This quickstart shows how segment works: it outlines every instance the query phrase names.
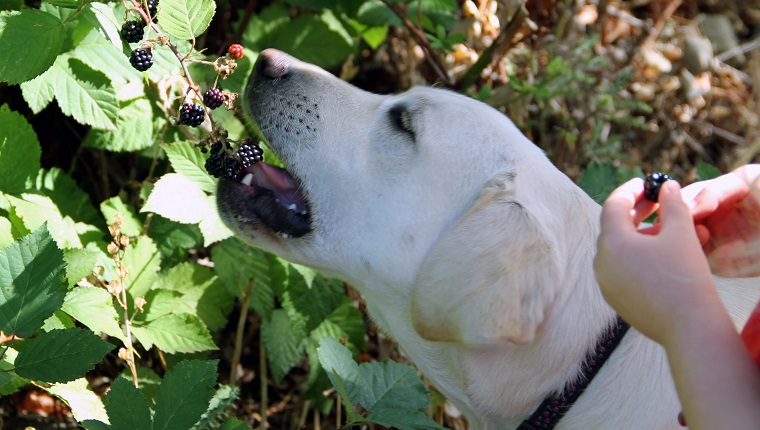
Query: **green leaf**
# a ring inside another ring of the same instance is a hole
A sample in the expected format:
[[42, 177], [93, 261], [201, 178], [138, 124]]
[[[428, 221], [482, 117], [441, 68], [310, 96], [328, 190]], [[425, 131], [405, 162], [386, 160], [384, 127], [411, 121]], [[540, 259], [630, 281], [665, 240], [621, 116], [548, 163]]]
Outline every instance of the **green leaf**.
[[229, 385], [220, 385], [211, 400], [208, 408], [199, 421], [194, 426], [192, 430], [214, 429], [219, 428], [218, 424], [221, 419], [229, 415], [229, 411], [233, 408], [240, 395], [240, 387]]
[[6, 384], [12, 381], [12, 377], [10, 373], [0, 372], [0, 387], [2, 387]]
[[79, 286], [68, 292], [63, 305], [63, 311], [89, 328], [96, 333], [102, 332], [116, 338], [124, 340], [125, 338], [118, 322], [119, 318], [113, 305], [113, 296], [106, 291], [100, 288]]
[[11, 193], [20, 193], [27, 190], [26, 184], [38, 175], [36, 174], [40, 169], [40, 161], [41, 149], [35, 131], [22, 115], [9, 109], [8, 105], [1, 105], [0, 110], [0, 153], [0, 169], [3, 173], [0, 177], [0, 191]]
[[[118, 44], [114, 43], [109, 43], [97, 29], [94, 29], [79, 43], [71, 54], [72, 57], [80, 60], [93, 69], [102, 72], [111, 79], [114, 84], [123, 84], [133, 81], [140, 81], [143, 77], [142, 73], [133, 68], [129, 62], [129, 58], [124, 52], [122, 48], [122, 39], [117, 28], [114, 24], [113, 29], [116, 33]], [[100, 3], [88, 3], [88, 6], [93, 5], [103, 5]]]
[[199, 228], [203, 236], [203, 245], [208, 246], [216, 242], [224, 240], [233, 236], [234, 234], [219, 217], [219, 213], [216, 209], [216, 196], [207, 196], [208, 204], [212, 209], [202, 221], [198, 225]]
[[160, 256], [156, 247], [152, 240], [148, 237], [142, 236], [136, 241], [132, 241], [126, 250], [122, 262], [128, 272], [126, 280], [127, 286], [127, 290], [133, 298], [145, 296], [157, 281], [160, 268]]
[[35, 180], [35, 189], [41, 194], [49, 197], [55, 204], [62, 216], [67, 216], [79, 222], [96, 225], [102, 225], [102, 220], [92, 203], [89, 195], [82, 190], [74, 179], [61, 169], [55, 167], [48, 170], [40, 170]]
[[73, 287], [83, 278], [91, 274], [96, 265], [100, 262], [101, 258], [105, 257], [105, 254], [88, 243], [89, 249], [69, 249], [64, 251], [64, 259], [66, 263], [66, 276], [69, 287]]
[[367, 418], [371, 421], [385, 427], [392, 428], [396, 428], [408, 430], [439, 430], [444, 429], [421, 411], [417, 411], [408, 409], [394, 409], [377, 407], [369, 411]]
[[107, 421], [107, 414], [101, 398], [92, 391], [86, 378], [80, 378], [63, 384], [55, 384], [48, 389], [49, 393], [61, 399], [68, 405], [77, 421], [94, 420]]
[[[101, 39], [107, 39], [117, 50], [121, 51], [126, 44], [120, 34], [121, 21], [117, 19], [113, 9], [107, 3], [93, 2], [88, 2], [84, 7], [82, 13], [85, 19], [94, 27]], [[110, 61], [103, 61], [104, 63]]]
[[220, 279], [224, 282], [228, 290], [233, 296], [241, 297], [241, 291], [245, 291], [250, 279], [254, 279], [249, 305], [266, 319], [271, 315], [274, 305], [273, 281], [270, 274], [270, 269], [279, 266], [280, 262], [275, 262], [274, 258], [260, 250], [247, 245], [237, 238], [232, 238], [224, 241], [212, 249], [212, 259], [215, 263], [215, 270]]
[[4, 249], [0, 250], [0, 329], [8, 335], [13, 334], [19, 337], [28, 337], [40, 328], [46, 319], [61, 307], [67, 288], [64, 276], [64, 267], [63, 252], [57, 248], [45, 224], [34, 232]]
[[16, 213], [25, 221], [24, 225], [31, 229], [35, 229], [47, 222], [49, 232], [59, 247], [63, 249], [72, 248], [81, 248], [82, 244], [77, 234], [77, 227], [75, 222], [69, 217], [63, 217], [55, 204], [49, 197], [38, 194], [23, 193], [18, 196], [12, 195], [5, 195], [10, 204], [16, 209]]
[[[99, 420], [85, 420], [80, 423], [82, 427], [86, 430], [110, 430], [113, 428], [109, 425]], [[106, 421], [108, 420], [103, 420]]]
[[167, 372], [160, 387], [156, 404], [153, 430], [185, 430], [191, 428], [208, 408], [211, 399], [214, 393], [214, 387], [217, 377], [217, 360], [211, 361], [188, 360], [181, 362]]
[[17, 84], [35, 78], [51, 67], [62, 48], [66, 33], [60, 19], [50, 14], [34, 9], [25, 9], [21, 11], [6, 11], [0, 12], [0, 58], [6, 59], [0, 63], [0, 82], [4, 81], [10, 84]]
[[203, 191], [211, 193], [216, 191], [216, 181], [205, 171], [205, 161], [206, 157], [202, 154], [199, 148], [195, 147], [193, 143], [188, 141], [182, 141], [173, 143], [163, 147], [168, 157], [175, 172], [180, 174], [194, 183]]
[[188, 353], [214, 350], [218, 349], [204, 324], [197, 316], [188, 314], [173, 314], [163, 316], [141, 327], [133, 326], [133, 333], [147, 349], [155, 345], [163, 351], [171, 354], [178, 353]]
[[[250, 23], [245, 29], [243, 36], [243, 46], [259, 51], [262, 50], [268, 46], [266, 39], [269, 35], [274, 33], [277, 29], [290, 23], [289, 8], [284, 4], [280, 3], [276, 3], [266, 7], [258, 14], [252, 16]], [[234, 73], [233, 77], [238, 73]]]
[[64, 330], [56, 330], [42, 334], [32, 339], [28, 340], [23, 350], [19, 352], [15, 365], [16, 373], [25, 378], [52, 383], [59, 382], [67, 382], [81, 377], [103, 358], [105, 354], [115, 347], [88, 330], [73, 328]]
[[359, 366], [360, 370], [360, 381], [359, 385], [362, 389], [358, 393], [358, 402], [368, 409], [380, 408], [389, 409], [406, 409], [417, 410], [428, 407], [429, 401], [428, 393], [415, 368], [388, 360], [378, 363], [365, 363]]
[[213, 209], [206, 195], [198, 185], [183, 175], [175, 173], [170, 173], [163, 176], [156, 182], [155, 186], [141, 212], [154, 212], [171, 220], [187, 224], [200, 222], [210, 214]]
[[50, 318], [46, 319], [43, 325], [42, 330], [46, 332], [52, 331], [58, 329], [66, 329], [75, 327], [75, 323], [65, 312], [61, 311], [56, 311]]
[[292, 55], [304, 61], [312, 63], [322, 67], [331, 67], [344, 61], [353, 51], [353, 42], [343, 26], [328, 9], [320, 15], [300, 15], [289, 23], [279, 28], [266, 39], [271, 47], [287, 51]]
[[9, 372], [14, 368], [13, 364], [17, 357], [17, 351], [11, 347], [6, 349], [3, 347], [4, 353], [0, 359], [0, 373], [10, 376], [10, 381], [0, 386], [0, 396], [3, 396], [15, 393], [21, 388], [31, 382], [13, 372]]
[[201, 35], [208, 27], [215, 13], [216, 3], [212, 0], [160, 0], [158, 8], [158, 19], [164, 32], [170, 37], [174, 39], [189, 40]]
[[273, 312], [270, 320], [264, 322], [261, 329], [264, 343], [267, 353], [267, 357], [272, 374], [276, 382], [280, 383], [285, 375], [298, 363], [303, 356], [303, 342], [307, 333], [304, 328], [304, 324], [303, 320], [295, 319], [291, 319], [283, 309], [278, 309]]
[[52, 81], [43, 74], [31, 80], [21, 83], [22, 96], [29, 106], [33, 113], [37, 114], [43, 110], [55, 97], [55, 88]]
[[723, 174], [720, 169], [711, 164], [707, 163], [703, 161], [699, 161], [697, 165], [696, 174], [696, 181], [703, 181], [713, 179]]
[[618, 185], [618, 170], [611, 162], [602, 162], [592, 161], [581, 173], [579, 181], [579, 186], [592, 198], [598, 203], [603, 203], [609, 195]]
[[124, 378], [116, 378], [113, 382], [110, 390], [107, 395], [106, 411], [112, 428], [116, 430], [150, 429], [152, 427], [151, 414], [148, 404], [145, 398], [138, 388]]
[[145, 98], [138, 98], [120, 103], [114, 129], [105, 130], [91, 129], [83, 143], [85, 146], [108, 150], [114, 152], [133, 152], [143, 150], [154, 145], [152, 122], [153, 112], [149, 100]]
[[203, 237], [197, 225], [191, 224], [181, 224], [167, 219], [157, 214], [153, 216], [149, 225], [148, 234], [155, 242], [158, 245], [164, 265], [173, 258], [180, 260], [186, 260], [187, 250], [195, 248], [201, 245], [203, 241]]

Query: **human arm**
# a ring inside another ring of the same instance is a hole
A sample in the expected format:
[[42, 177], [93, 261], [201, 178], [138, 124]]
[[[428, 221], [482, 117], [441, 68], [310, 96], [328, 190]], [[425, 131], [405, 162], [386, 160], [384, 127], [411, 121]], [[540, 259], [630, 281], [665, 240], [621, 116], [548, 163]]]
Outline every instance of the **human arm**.
[[665, 348], [687, 421], [692, 429], [755, 429], [760, 421], [760, 373], [750, 358], [719, 298], [688, 207], [681, 197], [680, 186], [674, 181], [665, 182], [660, 193], [660, 223], [656, 231], [644, 234], [637, 230], [638, 224], [653, 212], [656, 206], [643, 198], [643, 181], [635, 178], [617, 189], [608, 199], [604, 206], [595, 269], [604, 297], [622, 317], [638, 330]]

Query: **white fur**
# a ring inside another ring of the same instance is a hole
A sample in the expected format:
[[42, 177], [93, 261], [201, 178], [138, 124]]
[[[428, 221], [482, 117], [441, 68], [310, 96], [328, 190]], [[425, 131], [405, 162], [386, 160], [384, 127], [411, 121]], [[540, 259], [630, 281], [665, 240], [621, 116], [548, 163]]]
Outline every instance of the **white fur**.
[[[529, 416], [544, 398], [578, 376], [580, 362], [615, 315], [601, 296], [592, 271], [600, 208], [561, 172], [502, 114], [484, 104], [446, 90], [420, 87], [396, 96], [378, 96], [361, 91], [315, 67], [288, 57], [289, 75], [259, 88], [252, 77], [246, 101], [266, 137], [301, 183], [312, 208], [314, 232], [304, 237], [286, 240], [265, 234], [222, 213], [235, 231], [255, 245], [351, 282], [365, 297], [371, 316], [400, 346], [419, 368], [468, 418], [473, 429], [510, 429]], [[618, 349], [556, 429], [677, 429], [679, 406], [662, 348], [631, 329]], [[738, 324], [742, 324], [760, 295], [756, 282], [751, 288], [720, 280], [721, 290]], [[320, 116], [306, 117], [304, 123], [292, 120], [289, 135], [268, 125], [288, 103], [306, 95]], [[390, 108], [405, 105], [404, 123], [414, 129], [414, 139], [393, 125]]]

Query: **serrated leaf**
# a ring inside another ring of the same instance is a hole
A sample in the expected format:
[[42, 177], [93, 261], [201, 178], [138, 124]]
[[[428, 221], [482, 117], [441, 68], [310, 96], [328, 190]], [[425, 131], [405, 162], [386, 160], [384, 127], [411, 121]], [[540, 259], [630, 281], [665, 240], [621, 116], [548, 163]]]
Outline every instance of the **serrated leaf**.
[[24, 225], [31, 229], [36, 229], [44, 223], [48, 223], [48, 231], [55, 241], [59, 248], [65, 249], [70, 248], [81, 248], [82, 244], [77, 234], [76, 223], [69, 217], [63, 217], [55, 204], [49, 197], [38, 194], [24, 193], [18, 196], [10, 195], [6, 195], [6, 198], [15, 209], [17, 214], [24, 220]]
[[62, 48], [65, 37], [65, 29], [60, 19], [48, 13], [34, 9], [25, 9], [21, 11], [0, 11], [0, 57], [7, 60], [0, 62], [0, 82], [4, 81], [10, 84], [17, 84], [35, 78], [51, 67]]
[[216, 191], [216, 182], [207, 172], [204, 166], [206, 157], [201, 153], [200, 148], [195, 147], [193, 143], [188, 141], [182, 141], [163, 146], [166, 153], [175, 172], [181, 174], [185, 177], [193, 182], [202, 190], [209, 193]]
[[66, 263], [66, 277], [68, 281], [69, 287], [72, 287], [82, 279], [92, 273], [95, 267], [104, 255], [101, 251], [88, 244], [89, 249], [69, 249], [64, 251], [64, 260]]
[[79, 378], [64, 384], [55, 384], [48, 389], [49, 393], [61, 399], [68, 405], [77, 421], [92, 420], [98, 420], [108, 422], [108, 420], [102, 400], [89, 387], [88, 381], [84, 378]]
[[207, 196], [209, 202], [208, 204], [213, 208], [207, 215], [198, 225], [199, 228], [203, 237], [203, 246], [209, 246], [214, 243], [219, 242], [234, 236], [234, 234], [221, 219], [218, 211], [216, 208], [217, 201], [215, 196]]
[[80, 123], [107, 130], [115, 129], [118, 112], [118, 103], [115, 90], [111, 82], [106, 75], [91, 68], [81, 61], [72, 57], [68, 53], [58, 57], [54, 64], [43, 76], [52, 82], [56, 98], [61, 109], [65, 114], [71, 116]]
[[76, 327], [73, 321], [67, 314], [62, 311], [56, 311], [52, 316], [45, 320], [43, 325], [42, 330], [47, 332], [52, 331], [58, 329], [66, 329]]
[[188, 314], [174, 314], [161, 317], [141, 327], [133, 326], [133, 333], [147, 349], [155, 345], [163, 351], [171, 354], [178, 353], [187, 353], [216, 350], [217, 348], [208, 330], [200, 319], [196, 316]]
[[304, 326], [304, 321], [300, 319], [291, 319], [285, 310], [278, 309], [273, 311], [271, 318], [263, 323], [261, 330], [265, 347], [267, 352], [267, 357], [272, 374], [277, 383], [281, 382], [283, 378], [300, 360], [303, 356], [303, 342], [307, 333]]
[[39, 229], [8, 247], [0, 250], [0, 329], [8, 335], [14, 334], [20, 337], [28, 337], [41, 327], [45, 320], [61, 307], [67, 289], [65, 280], [63, 276], [65, 268], [62, 251], [58, 249], [44, 224]]
[[127, 290], [133, 298], [144, 296], [154, 285], [158, 279], [158, 275], [161, 261], [159, 253], [153, 241], [148, 237], [142, 236], [136, 241], [130, 243], [125, 252], [122, 262], [128, 271], [126, 280], [127, 284]]
[[82, 14], [87, 21], [92, 25], [102, 38], [110, 41], [113, 46], [119, 50], [126, 45], [119, 33], [121, 22], [116, 17], [113, 10], [108, 4], [97, 2], [89, 2], [84, 6]]
[[154, 145], [152, 122], [153, 111], [149, 100], [144, 97], [118, 103], [118, 112], [115, 123], [115, 129], [105, 130], [91, 129], [83, 143], [85, 146], [103, 149], [113, 152], [133, 152], [143, 150]]
[[[124, 54], [121, 44], [122, 40], [117, 29], [116, 36], [120, 38], [117, 40], [118, 44], [110, 43], [94, 28], [77, 46], [71, 54], [73, 58], [77, 58], [93, 69], [101, 72], [105, 74], [116, 84], [124, 84], [131, 81], [137, 81], [142, 79], [142, 73], [133, 68], [129, 62], [129, 57]], [[88, 5], [96, 5], [102, 3], [88, 3]]]
[[354, 361], [351, 353], [346, 347], [342, 345], [334, 337], [326, 337], [321, 340], [317, 349], [320, 363], [327, 373], [331, 381], [335, 387], [341, 387], [345, 390], [345, 394], [352, 404], [356, 404], [360, 396], [358, 390], [357, 385], [360, 379], [359, 365]]
[[0, 191], [8, 193], [20, 193], [26, 191], [26, 183], [35, 177], [40, 169], [40, 161], [41, 149], [35, 131], [22, 115], [9, 109], [8, 105], [1, 105], [0, 110], [0, 153], [0, 171], [4, 173], [0, 177]]
[[105, 423], [98, 420], [85, 420], [80, 423], [82, 427], [86, 430], [110, 430], [112, 429], [110, 425]]
[[213, 0], [160, 0], [158, 8], [158, 18], [165, 33], [173, 39], [189, 40], [199, 36], [207, 29], [215, 13], [216, 5]]
[[113, 305], [113, 296], [106, 291], [100, 288], [79, 286], [73, 289], [66, 295], [62, 309], [66, 313], [97, 333], [102, 332], [119, 339], [125, 339], [121, 328], [118, 323], [119, 318]]
[[170, 173], [161, 177], [156, 184], [141, 212], [153, 212], [171, 220], [187, 224], [200, 222], [213, 210], [205, 193], [194, 182], [182, 175], [175, 173]]
[[12, 381], [12, 377], [10, 373], [0, 372], [0, 388], [1, 388], [6, 384]]
[[359, 393], [358, 401], [366, 408], [371, 410], [375, 408], [417, 410], [427, 407], [429, 403], [428, 393], [415, 368], [388, 360], [377, 363], [364, 363], [359, 366], [360, 376], [360, 381], [359, 385], [362, 389]]
[[368, 414], [367, 418], [371, 421], [385, 427], [392, 428], [397, 428], [407, 430], [438, 430], [445, 429], [422, 412], [417, 410], [403, 409], [377, 408], [373, 408]]
[[240, 293], [246, 289], [250, 279], [254, 280], [249, 305], [265, 318], [269, 318], [274, 308], [274, 296], [270, 269], [280, 264], [261, 250], [249, 246], [236, 238], [229, 238], [212, 249], [212, 258], [215, 263], [215, 271], [233, 296], [241, 297]]
[[106, 221], [106, 223], [110, 225], [114, 223], [117, 215], [121, 215], [121, 230], [123, 234], [134, 237], [140, 235], [143, 227], [143, 223], [131, 207], [127, 206], [120, 197], [116, 196], [104, 201], [100, 205], [100, 209]]
[[115, 347], [88, 330], [73, 328], [64, 330], [56, 330], [42, 334], [32, 339], [28, 340], [23, 350], [19, 352], [15, 365], [16, 373], [25, 378], [52, 383], [70, 381], [81, 377]]
[[217, 430], [253, 430], [246, 423], [235, 418], [228, 418]]
[[148, 404], [145, 398], [138, 388], [124, 378], [116, 378], [113, 382], [107, 396], [108, 401], [105, 407], [112, 429], [119, 430], [149, 429], [152, 427], [151, 414]]
[[35, 189], [41, 194], [49, 197], [55, 204], [62, 216], [68, 216], [79, 222], [96, 225], [101, 225], [102, 221], [91, 201], [89, 195], [83, 191], [72, 177], [62, 170], [54, 167], [48, 170], [40, 170], [35, 180]]
[[43, 72], [43, 74], [31, 80], [21, 83], [20, 87], [22, 91], [22, 96], [29, 106], [33, 113], [37, 114], [43, 110], [55, 97], [55, 88], [52, 81], [46, 78]]
[[18, 352], [10, 346], [6, 349], [4, 349], [4, 353], [0, 359], [0, 373], [10, 376], [10, 381], [0, 386], [0, 396], [3, 396], [15, 393], [22, 387], [28, 384], [30, 381], [18, 375], [14, 372], [7, 372], [14, 368], [13, 364], [17, 356]]
[[220, 385], [214, 394], [210, 402], [207, 410], [202, 416], [200, 420], [193, 426], [192, 430], [219, 429], [219, 422], [223, 417], [227, 416], [237, 400], [240, 394], [240, 388], [232, 385]]
[[214, 387], [217, 377], [217, 361], [209, 361], [190, 360], [181, 362], [167, 372], [160, 387], [156, 403], [153, 430], [185, 430], [191, 428], [194, 423], [198, 421], [207, 408], [214, 393]]

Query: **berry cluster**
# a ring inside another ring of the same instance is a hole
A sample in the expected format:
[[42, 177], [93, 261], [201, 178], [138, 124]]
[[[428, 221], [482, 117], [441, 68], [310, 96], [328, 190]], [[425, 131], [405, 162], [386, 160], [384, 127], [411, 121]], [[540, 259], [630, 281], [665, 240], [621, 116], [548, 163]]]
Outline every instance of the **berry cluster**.
[[233, 44], [228, 48], [228, 52], [231, 58], [235, 59], [239, 59], [243, 57], [244, 56], [244, 52], [243, 47], [239, 44]]
[[180, 109], [179, 123], [185, 125], [193, 127], [197, 127], [204, 121], [205, 117], [205, 109], [200, 104], [190, 103], [184, 103]]
[[153, 64], [152, 54], [149, 49], [138, 48], [138, 49], [133, 50], [131, 56], [129, 60], [133, 68], [139, 71], [145, 71], [149, 69]]
[[[205, 168], [209, 174], [217, 178], [222, 177], [233, 179], [239, 175], [241, 169], [248, 167], [262, 160], [262, 150], [258, 145], [247, 139], [238, 149], [234, 154], [229, 153], [225, 148], [221, 141], [217, 141], [211, 146], [209, 158], [205, 161]], [[205, 152], [205, 148], [201, 150]]]
[[673, 178], [666, 174], [658, 172], [655, 172], [648, 175], [645, 180], [645, 197], [649, 200], [653, 202], [658, 202], [658, 198], [660, 189], [662, 185], [667, 181], [673, 179]]
[[131, 21], [127, 21], [122, 25], [120, 33], [123, 38], [129, 43], [136, 43], [141, 41], [144, 35], [144, 30], [145, 22], [138, 20]]
[[262, 161], [263, 157], [263, 153], [260, 147], [254, 143], [250, 140], [246, 140], [245, 143], [241, 144], [237, 151], [237, 155], [240, 159], [243, 167], [248, 167], [260, 161]]
[[203, 101], [206, 106], [210, 109], [215, 109], [221, 106], [224, 102], [224, 96], [222, 92], [219, 88], [210, 88], [204, 93], [203, 97]]

